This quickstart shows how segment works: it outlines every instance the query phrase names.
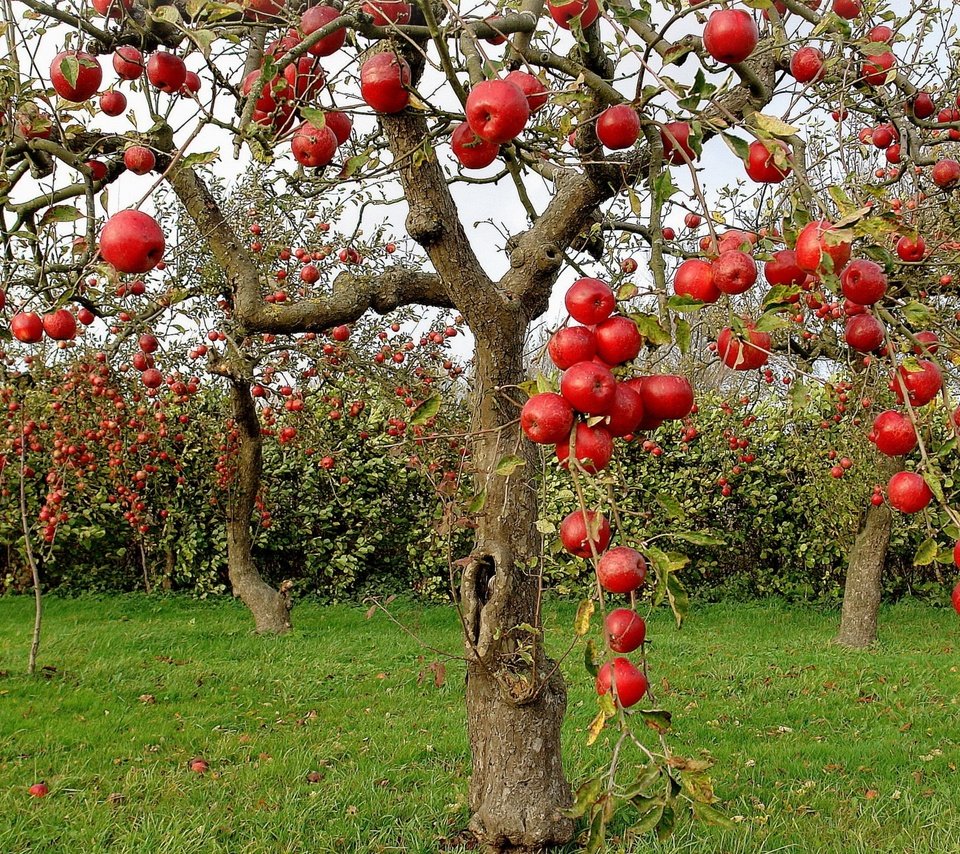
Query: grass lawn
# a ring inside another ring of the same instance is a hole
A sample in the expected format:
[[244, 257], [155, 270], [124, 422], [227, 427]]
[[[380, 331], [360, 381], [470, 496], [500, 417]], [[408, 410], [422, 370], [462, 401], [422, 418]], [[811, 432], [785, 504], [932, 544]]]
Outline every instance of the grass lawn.
[[[462, 706], [463, 666], [452, 660], [439, 688], [429, 667], [436, 658], [381, 614], [365, 620], [363, 607], [301, 605], [293, 612], [297, 631], [285, 638], [255, 638], [245, 611], [235, 601], [133, 596], [47, 600], [41, 677], [24, 677], [33, 600], [0, 598], [0, 853], [199, 852], [430, 852], [463, 850], [444, 843], [465, 825], [468, 764]], [[960, 621], [952, 611], [907, 603], [883, 609], [881, 645], [868, 652], [843, 651], [830, 645], [838, 614], [777, 604], [697, 606], [680, 633], [663, 611], [649, 625], [652, 671], [661, 704], [675, 713], [674, 749], [683, 756], [706, 750], [717, 760], [713, 781], [725, 811], [739, 823], [733, 833], [685, 823], [670, 842], [625, 849], [614, 840], [607, 850], [683, 852], [960, 852]], [[571, 696], [565, 732], [567, 772], [577, 781], [601, 762], [610, 742], [584, 747], [585, 730], [596, 710], [591, 681], [575, 653], [567, 670]], [[453, 610], [394, 603], [397, 617], [428, 644], [457, 652], [457, 622]], [[553, 625], [571, 626], [575, 605], [566, 603], [547, 608]], [[43, 800], [29, 797], [27, 787], [45, 779], [52, 792]], [[186, 769], [193, 756], [204, 756], [211, 768], [203, 777]]]

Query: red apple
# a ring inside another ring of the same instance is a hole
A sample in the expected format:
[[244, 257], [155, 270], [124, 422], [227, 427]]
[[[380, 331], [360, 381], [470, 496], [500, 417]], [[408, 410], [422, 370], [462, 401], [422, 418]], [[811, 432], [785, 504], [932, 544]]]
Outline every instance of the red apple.
[[895, 410], [886, 410], [878, 415], [874, 420], [870, 438], [880, 452], [888, 456], [900, 456], [912, 452], [916, 447], [918, 442], [916, 432], [909, 418], [905, 415]]
[[908, 370], [906, 365], [901, 365], [897, 370], [892, 381], [891, 386], [900, 402], [904, 402], [904, 393], [903, 389], [905, 386], [909, 401], [912, 406], [922, 406], [934, 399], [939, 393], [942, 387], [942, 375], [938, 366], [933, 362], [926, 360], [915, 360], [919, 370]]
[[289, 97], [293, 100], [308, 101], [315, 99], [325, 84], [325, 74], [318, 58], [310, 56], [302, 56], [284, 68], [283, 75], [289, 85], [291, 93]]
[[886, 83], [888, 72], [896, 65], [896, 56], [891, 52], [886, 52], [880, 54], [871, 56], [864, 61], [861, 66], [861, 76], [866, 83], [876, 86], [882, 85]]
[[90, 171], [91, 179], [96, 182], [104, 180], [108, 174], [107, 166], [102, 161], [96, 160], [89, 160], [84, 163]]
[[73, 102], [85, 101], [94, 95], [99, 88], [102, 81], [102, 70], [97, 58], [86, 52], [73, 50], [60, 52], [54, 57], [50, 67], [50, 78], [54, 89], [61, 98]]
[[764, 264], [764, 275], [770, 285], [799, 286], [805, 281], [807, 273], [798, 266], [796, 260], [796, 254], [794, 250], [785, 249], [774, 252], [771, 259]]
[[701, 302], [708, 303], [715, 303], [719, 298], [721, 293], [714, 281], [713, 269], [711, 264], [698, 258], [691, 258], [682, 262], [677, 269], [674, 279], [674, 290], [677, 295], [688, 296]]
[[124, 80], [137, 80], [143, 72], [145, 67], [141, 52], [135, 47], [128, 45], [122, 45], [116, 49], [112, 61], [114, 69], [120, 78]]
[[138, 339], [138, 346], [141, 352], [148, 354], [156, 353], [159, 348], [159, 341], [156, 336], [151, 333], [142, 333]]
[[931, 177], [934, 183], [939, 187], [943, 189], [953, 189], [960, 181], [960, 162], [951, 158], [943, 158], [936, 163], [931, 172]]
[[699, 227], [702, 221], [701, 215], [689, 212], [684, 216], [684, 224], [689, 229], [695, 229]]
[[539, 78], [524, 71], [513, 70], [504, 79], [520, 88], [527, 97], [530, 113], [534, 113], [541, 109], [547, 102], [549, 98], [549, 91]]
[[618, 657], [614, 659], [612, 669], [610, 663], [606, 663], [601, 667], [596, 679], [596, 690], [599, 695], [607, 694], [612, 689], [619, 705], [623, 708], [629, 708], [641, 700], [648, 690], [648, 682], [642, 671], [636, 668], [627, 658]]
[[629, 148], [635, 144], [640, 134], [640, 116], [634, 108], [626, 104], [617, 104], [606, 109], [598, 116], [596, 124], [596, 135], [600, 142], [610, 150], [619, 150]]
[[896, 245], [896, 253], [901, 260], [908, 262], [917, 262], [922, 261], [926, 253], [926, 245], [924, 240], [920, 235], [910, 236], [905, 235], [899, 239]]
[[840, 278], [842, 291], [845, 297], [855, 303], [862, 305], [872, 305], [882, 299], [886, 291], [887, 285], [887, 278], [882, 268], [873, 261], [866, 259], [859, 259], [850, 263], [842, 272]]
[[409, 23], [412, 13], [412, 6], [404, 0], [366, 0], [361, 7], [361, 11], [370, 16], [374, 26], [386, 27], [392, 24], [401, 25]]
[[745, 321], [746, 333], [746, 340], [741, 336], [737, 334], [729, 326], [722, 329], [717, 338], [717, 353], [722, 362], [728, 367], [737, 370], [750, 370], [758, 368], [767, 363], [771, 346], [771, 337], [769, 333], [761, 332], [755, 329], [752, 321]]
[[912, 113], [915, 118], [919, 120], [925, 120], [932, 116], [936, 111], [936, 106], [931, 96], [926, 92], [921, 91], [916, 94], [908, 104], [908, 112]]
[[[317, 5], [306, 9], [301, 16], [300, 28], [304, 35], [308, 36], [335, 20], [341, 14], [337, 9], [323, 5]], [[347, 29], [343, 27], [320, 39], [307, 50], [312, 54], [321, 57], [331, 55], [340, 49], [346, 41]]]
[[863, 10], [862, 3], [858, 0], [834, 0], [833, 7], [834, 12], [840, 17], [851, 20], [859, 16]]
[[336, 137], [338, 145], [344, 144], [349, 137], [352, 129], [352, 121], [348, 115], [339, 111], [328, 111], [324, 113], [325, 125], [333, 131]]
[[147, 388], [153, 389], [157, 388], [162, 384], [163, 380], [161, 372], [155, 368], [148, 368], [142, 372], [141, 378], [143, 383]]
[[124, 151], [124, 164], [128, 170], [138, 175], [143, 175], [148, 173], [154, 169], [156, 162], [155, 156], [151, 150], [143, 146], [132, 146]]
[[759, 40], [759, 31], [756, 23], [751, 14], [741, 9], [719, 9], [711, 13], [703, 33], [703, 45], [707, 52], [720, 63], [733, 64], [741, 62], [751, 55]]
[[103, 113], [109, 116], [113, 117], [121, 115], [126, 108], [127, 104], [127, 98], [123, 93], [117, 90], [111, 90], [102, 94], [100, 98], [100, 108]]
[[846, 322], [844, 336], [846, 343], [852, 348], [863, 353], [871, 353], [881, 348], [885, 339], [885, 329], [882, 323], [873, 315], [864, 313], [850, 317]]
[[601, 415], [606, 413], [614, 401], [616, 386], [616, 380], [609, 369], [595, 362], [579, 362], [566, 370], [561, 378], [560, 387], [562, 396], [579, 412], [590, 415]]
[[894, 33], [890, 27], [883, 25], [877, 25], [870, 30], [867, 35], [868, 40], [875, 43], [888, 43], [892, 40]]
[[626, 383], [618, 383], [613, 402], [606, 416], [606, 426], [612, 437], [623, 437], [639, 429], [644, 417], [643, 404], [642, 398], [635, 388]]
[[610, 612], [605, 619], [605, 626], [608, 639], [608, 646], [612, 651], [620, 653], [629, 653], [640, 647], [644, 643], [646, 630], [645, 621], [633, 610], [626, 608], [619, 608]]
[[291, 143], [291, 149], [294, 157], [298, 163], [310, 168], [321, 168], [327, 166], [333, 159], [337, 151], [337, 138], [333, 130], [325, 124], [322, 128], [317, 128], [308, 122], [303, 122], [294, 133]]
[[13, 316], [10, 322], [10, 330], [13, 337], [22, 342], [31, 344], [39, 342], [43, 336], [43, 324], [39, 315], [33, 312], [19, 312]]
[[806, 225], [798, 236], [795, 249], [797, 264], [800, 268], [810, 273], [831, 272], [838, 275], [849, 260], [852, 250], [851, 239], [841, 234], [829, 221], [815, 221]]
[[756, 263], [750, 255], [739, 250], [725, 251], [712, 263], [713, 283], [720, 292], [731, 295], [735, 295], [743, 293], [750, 289], [756, 281], [757, 275]]
[[53, 340], [64, 341], [74, 339], [76, 335], [77, 325], [75, 316], [68, 309], [62, 308], [52, 313], [44, 315], [42, 322], [45, 333]]
[[200, 774], [204, 774], [209, 768], [208, 762], [200, 757], [195, 757], [189, 763], [189, 769], [195, 773]]
[[[575, 438], [575, 456], [586, 472], [593, 474], [605, 469], [609, 463], [613, 453], [613, 444], [611, 434], [604, 427], [599, 425], [591, 427], [581, 422], [576, 425]], [[570, 451], [569, 430], [562, 439], [557, 441], [556, 448], [557, 458], [563, 468], [568, 468]]]
[[596, 511], [588, 510], [585, 515], [583, 511], [576, 510], [564, 518], [560, 525], [559, 533], [561, 541], [565, 549], [575, 556], [583, 558], [591, 557], [591, 543], [596, 554], [601, 554], [609, 544], [611, 533], [610, 524], [603, 515]]
[[554, 444], [568, 439], [574, 420], [573, 410], [569, 403], [559, 394], [547, 392], [531, 396], [524, 405], [521, 411], [520, 422], [522, 430], [530, 441], [540, 444]]
[[467, 121], [474, 132], [482, 139], [488, 142], [502, 144], [512, 141], [522, 132], [529, 117], [530, 109], [526, 94], [515, 84], [507, 80], [496, 79], [481, 81], [472, 88], [467, 98], [465, 109]]
[[49, 794], [49, 788], [45, 782], [40, 782], [29, 787], [28, 791], [31, 796], [41, 798]]
[[931, 490], [921, 475], [914, 472], [903, 471], [895, 473], [890, 479], [887, 486], [887, 500], [890, 505], [901, 512], [909, 514], [918, 512], [926, 507], [933, 497]]
[[572, 326], [558, 330], [551, 338], [547, 345], [548, 355], [557, 367], [564, 370], [579, 362], [592, 360], [596, 353], [597, 345], [595, 335], [593, 331], [584, 326]]
[[664, 158], [672, 165], [682, 165], [688, 162], [692, 162], [697, 159], [697, 155], [689, 141], [691, 128], [687, 122], [671, 122], [663, 125], [661, 129], [661, 140], [664, 152]]
[[618, 365], [634, 359], [639, 354], [643, 341], [635, 321], [627, 317], [618, 315], [611, 317], [596, 326], [595, 334], [598, 356], [609, 365]]
[[465, 120], [455, 128], [451, 136], [451, 145], [454, 155], [465, 168], [472, 169], [480, 169], [488, 166], [495, 161], [499, 154], [500, 144], [485, 141], [475, 134]]
[[661, 374], [633, 378], [627, 383], [640, 393], [643, 403], [645, 421], [679, 420], [689, 414], [693, 406], [694, 398], [693, 391], [689, 381], [685, 376]]
[[132, 209], [119, 212], [109, 219], [103, 228], [100, 237], [100, 252], [105, 261], [113, 265], [120, 273], [143, 273], [152, 270], [162, 259], [165, 247], [164, 235], [157, 222], [147, 214]]
[[190, 97], [195, 95], [200, 91], [202, 83], [200, 77], [196, 72], [187, 70], [184, 83], [179, 92], [180, 96]]
[[960, 615], [960, 582], [958, 582], [954, 588], [952, 594], [952, 604], [956, 612]]
[[171, 94], [177, 93], [185, 83], [186, 77], [186, 68], [182, 59], [176, 55], [163, 51], [157, 51], [148, 58], [146, 69], [149, 82], [155, 87], [161, 91]]
[[644, 584], [647, 573], [647, 563], [639, 552], [629, 547], [619, 546], [606, 551], [600, 558], [597, 564], [597, 573], [599, 582], [604, 589], [613, 593], [624, 594], [632, 592]]
[[131, 9], [133, 4], [133, 0], [92, 0], [92, 5], [97, 13], [102, 16], [117, 19], [123, 16], [124, 11]]
[[565, 295], [565, 306], [571, 317], [580, 323], [587, 325], [592, 325], [601, 323], [609, 317], [614, 309], [616, 300], [612, 290], [606, 282], [595, 278], [585, 277], [573, 283], [568, 289]]
[[360, 77], [361, 81], [361, 96], [366, 103], [378, 112], [389, 114], [399, 112], [405, 108], [409, 102], [409, 93], [406, 88], [411, 83], [411, 70], [406, 60], [392, 52], [387, 51], [376, 54], [366, 60], [361, 67]]
[[793, 169], [788, 160], [792, 155], [786, 144], [778, 140], [773, 140], [768, 142], [757, 140], [750, 144], [748, 151], [748, 160], [746, 164], [746, 171], [749, 177], [756, 183], [780, 183], [787, 178]]
[[240, 0], [242, 6], [244, 10], [244, 17], [249, 20], [258, 21], [270, 21], [278, 17], [282, 14], [286, 0]]
[[914, 337], [918, 343], [913, 345], [911, 349], [914, 354], [928, 356], [936, 354], [939, 349], [940, 341], [938, 336], [935, 332], [928, 330], [917, 332]]
[[821, 79], [825, 73], [824, 62], [824, 54], [817, 47], [805, 46], [793, 53], [790, 63], [790, 73], [798, 82], [803, 83], [815, 82]]
[[571, 22], [578, 17], [580, 26], [585, 29], [593, 24], [599, 16], [599, 6], [596, 0], [569, 0], [569, 2], [560, 2], [556, 4], [548, 2], [547, 7], [551, 16], [560, 28], [571, 30]]

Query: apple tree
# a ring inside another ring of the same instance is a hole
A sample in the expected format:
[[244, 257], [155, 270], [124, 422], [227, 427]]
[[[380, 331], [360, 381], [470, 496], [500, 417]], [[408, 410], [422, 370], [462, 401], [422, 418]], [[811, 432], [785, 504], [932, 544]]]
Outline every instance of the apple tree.
[[[567, 692], [543, 644], [534, 443], [553, 445], [571, 471], [574, 500], [559, 535], [568, 551], [596, 562], [599, 590], [634, 598], [605, 616], [603, 638], [612, 653], [643, 648], [635, 594], [650, 565], [654, 601], [667, 598], [681, 618], [687, 599], [677, 576], [683, 556], [642, 542], [610, 544], [617, 525], [615, 494], [603, 475], [613, 440], [687, 415], [694, 401], [689, 381], [669, 372], [624, 379], [641, 348], [687, 351], [703, 306], [723, 300], [725, 322], [709, 331], [719, 360], [731, 371], [764, 368], [804, 293], [833, 306], [841, 293], [886, 329], [874, 370], [892, 373], [899, 404], [915, 429], [917, 410], [950, 389], [936, 360], [907, 356], [918, 311], [906, 297], [928, 257], [910, 218], [897, 223], [886, 205], [841, 188], [853, 145], [846, 122], [868, 122], [891, 138], [884, 157], [899, 168], [889, 181], [956, 183], [940, 152], [960, 130], [960, 114], [946, 103], [952, 79], [948, 23], [905, 3], [863, 5], [859, 0], [756, 2], [744, 5], [531, 0], [488, 8], [397, 0], [330, 6], [273, 0], [157, 2], [102, 0], [64, 4], [16, 0], [4, 7], [2, 202], [3, 276], [14, 307], [10, 333], [29, 344], [44, 336], [37, 308], [51, 313], [68, 304], [97, 307], [114, 283], [142, 276], [159, 292], [165, 275], [203, 251], [224, 281], [223, 306], [240, 337], [314, 335], [403, 307], [459, 313], [474, 338], [470, 424], [476, 542], [460, 562], [458, 598], [468, 663], [466, 710], [472, 758], [471, 829], [491, 849], [529, 849], [569, 841], [575, 816], [589, 813], [595, 849], [613, 806], [627, 800], [642, 811], [641, 825], [669, 834], [682, 804], [708, 819], [716, 814], [702, 765], [648, 750], [636, 784], [620, 786], [616, 753], [609, 773], [582, 786], [573, 807], [559, 748]], [[276, 276], [264, 270], [261, 235], [241, 226], [229, 196], [213, 190], [231, 156], [260, 163], [262, 185], [300, 195], [305, 213], [320, 200], [339, 209], [345, 268], [326, 264], [306, 291], [277, 299]], [[594, 731], [615, 719], [626, 740], [636, 719], [663, 733], [668, 717], [655, 708], [626, 713], [649, 693], [647, 670], [619, 656], [600, 665], [595, 678], [601, 705]], [[728, 181], [722, 136], [754, 183], [789, 188], [762, 212], [767, 230], [717, 232], [711, 193]], [[566, 290], [566, 307], [577, 324], [565, 327], [550, 357], [564, 372], [556, 394], [549, 376], [526, 405], [517, 397], [528, 378], [528, 334], [562, 278], [578, 280]], [[920, 470], [895, 474], [886, 491], [893, 507], [916, 513], [936, 494], [953, 522], [935, 460], [924, 442]], [[668, 278], [669, 222], [676, 209], [704, 219], [710, 232], [687, 267]], [[378, 229], [392, 229], [411, 251], [365, 264], [350, 240]], [[253, 378], [239, 347], [233, 365], [222, 369], [237, 390], [235, 415], [256, 439], [248, 392]], [[161, 185], [172, 190], [195, 229], [164, 230], [150, 207]], [[597, 274], [617, 268], [610, 254], [640, 254], [648, 271], [614, 290]], [[800, 344], [827, 336], [831, 316], [802, 313]], [[248, 489], [233, 521], [247, 529], [254, 502]], [[765, 273], [769, 291], [759, 296], [757, 260], [780, 261]], [[574, 633], [589, 633], [592, 604], [584, 604]], [[838, 133], [825, 131], [826, 107], [838, 113]], [[277, 618], [275, 590], [261, 604]]]

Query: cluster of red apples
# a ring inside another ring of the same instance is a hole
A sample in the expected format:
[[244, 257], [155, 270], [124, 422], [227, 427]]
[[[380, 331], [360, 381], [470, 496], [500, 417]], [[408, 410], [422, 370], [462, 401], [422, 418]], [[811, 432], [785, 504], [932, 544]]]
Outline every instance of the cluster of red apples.
[[[644, 342], [636, 324], [630, 317], [613, 313], [617, 303], [613, 291], [605, 282], [594, 278], [581, 278], [568, 289], [564, 302], [571, 318], [581, 324], [568, 326], [555, 333], [548, 344], [548, 355], [561, 371], [560, 393], [545, 392], [531, 396], [521, 411], [521, 426], [528, 439], [539, 444], [554, 444], [560, 465], [568, 467], [573, 456], [575, 469], [593, 475], [607, 467], [612, 457], [614, 438], [629, 438], [637, 431], [654, 429], [665, 420], [682, 419], [691, 412], [694, 394], [687, 378], [670, 375], [641, 376], [620, 380], [614, 374], [636, 358]], [[598, 511], [580, 509], [569, 514], [560, 525], [560, 539], [565, 549], [577, 557], [594, 560], [599, 583], [610, 594], [632, 594], [645, 582], [647, 563], [639, 552], [627, 546], [609, 547], [612, 534], [608, 520]], [[623, 708], [636, 704], [648, 690], [646, 675], [624, 656], [600, 668], [595, 686], [600, 695], [613, 690]], [[644, 644], [645, 622], [632, 608], [617, 608], [608, 614], [604, 623], [608, 647], [615, 653], [630, 653]]]

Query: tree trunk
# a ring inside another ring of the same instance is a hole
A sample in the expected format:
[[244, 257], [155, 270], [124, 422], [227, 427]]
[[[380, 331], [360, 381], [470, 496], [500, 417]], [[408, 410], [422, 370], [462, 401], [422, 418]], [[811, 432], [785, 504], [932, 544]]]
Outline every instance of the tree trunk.
[[[518, 430], [518, 407], [506, 398], [519, 394], [513, 387], [525, 379], [522, 355], [526, 320], [519, 309], [508, 310], [476, 330], [476, 385], [473, 416], [474, 460], [479, 475], [477, 489], [486, 491], [486, 501], [477, 532], [477, 543], [461, 582], [468, 660], [466, 698], [468, 732], [472, 755], [472, 775], [470, 788], [471, 828], [481, 842], [494, 851], [531, 851], [570, 840], [574, 823], [559, 812], [572, 798], [562, 767], [560, 732], [567, 704], [564, 682], [543, 649], [540, 607], [540, 535], [536, 532], [537, 490], [532, 478], [537, 456]], [[497, 462], [508, 454], [518, 454], [526, 463], [508, 476], [496, 475]]]
[[251, 521], [262, 474], [262, 439], [259, 423], [248, 380], [229, 375], [233, 416], [239, 433], [235, 480], [228, 501], [226, 530], [227, 538], [228, 572], [234, 595], [240, 598], [253, 614], [257, 633], [283, 634], [292, 628], [290, 613], [292, 606], [287, 582], [277, 591], [263, 581], [252, 557], [253, 539], [251, 529]]
[[[878, 615], [882, 587], [881, 580], [892, 527], [892, 512], [885, 503], [878, 506], [870, 506], [865, 513], [849, 557], [842, 608], [841, 623], [836, 643], [853, 648], [869, 647], [877, 641]], [[880, 465], [880, 472], [891, 474], [900, 469], [897, 464]]]

